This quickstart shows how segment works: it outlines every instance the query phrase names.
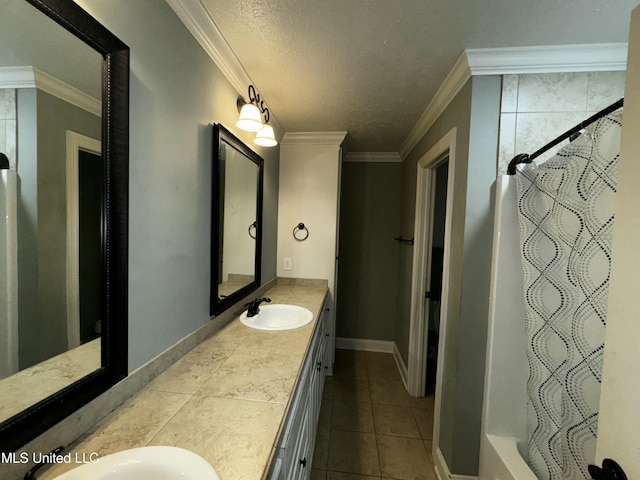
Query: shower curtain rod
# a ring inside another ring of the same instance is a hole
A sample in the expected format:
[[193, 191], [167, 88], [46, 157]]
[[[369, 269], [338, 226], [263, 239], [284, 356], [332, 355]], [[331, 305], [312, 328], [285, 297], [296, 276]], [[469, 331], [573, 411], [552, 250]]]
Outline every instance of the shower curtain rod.
[[573, 141], [575, 135], [585, 128], [599, 119], [623, 107], [624, 98], [621, 99], [588, 118], [576, 126], [565, 132], [555, 139], [536, 151], [532, 154], [520, 154], [514, 157], [510, 162], [507, 169], [507, 175], [515, 175], [516, 171], [516, 165], [526, 163], [530, 163], [539, 156], [562, 141], [568, 138]]

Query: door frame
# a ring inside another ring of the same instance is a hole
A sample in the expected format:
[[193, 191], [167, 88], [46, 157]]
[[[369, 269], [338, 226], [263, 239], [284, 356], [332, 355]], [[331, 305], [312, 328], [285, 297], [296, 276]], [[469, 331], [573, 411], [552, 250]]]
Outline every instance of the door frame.
[[414, 250], [412, 270], [411, 305], [408, 363], [408, 390], [412, 396], [424, 396], [426, 381], [428, 327], [425, 322], [424, 307], [424, 297], [427, 287], [427, 270], [430, 263], [435, 185], [435, 169], [448, 158], [448, 171], [445, 222], [442, 291], [438, 352], [434, 414], [433, 449], [437, 450], [440, 427], [439, 415], [442, 390], [442, 375], [444, 364], [446, 339], [447, 335], [448, 292], [449, 281], [451, 233], [454, 191], [456, 128], [453, 128], [438, 141], [417, 163], [417, 178], [414, 232]]
[[80, 345], [80, 295], [79, 272], [79, 154], [81, 150], [102, 156], [101, 144], [98, 140], [67, 129], [66, 134], [66, 188], [67, 210], [67, 279], [66, 283], [67, 289], [67, 337], [69, 349]]

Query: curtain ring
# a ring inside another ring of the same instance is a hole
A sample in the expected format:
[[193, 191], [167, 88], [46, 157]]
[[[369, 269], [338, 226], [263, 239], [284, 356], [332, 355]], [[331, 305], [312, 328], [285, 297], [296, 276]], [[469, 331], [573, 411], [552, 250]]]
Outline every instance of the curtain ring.
[[[294, 227], [293, 232], [292, 231], [294, 238], [298, 241], [302, 241], [306, 240], [309, 236], [309, 231], [305, 225], [303, 224], [305, 223], [299, 223], [298, 225]], [[303, 236], [305, 237], [299, 237], [298, 238], [297, 233], [304, 230], [307, 234]]]
[[256, 239], [256, 236], [254, 235], [252, 235], [251, 229], [257, 230], [257, 222], [253, 222], [248, 228], [248, 231], [249, 235], [252, 239]]

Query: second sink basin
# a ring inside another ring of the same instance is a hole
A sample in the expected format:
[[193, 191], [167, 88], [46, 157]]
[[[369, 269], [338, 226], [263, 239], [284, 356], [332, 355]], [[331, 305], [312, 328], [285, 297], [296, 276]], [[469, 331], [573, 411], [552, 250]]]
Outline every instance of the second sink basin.
[[98, 459], [95, 463], [88, 463], [67, 472], [55, 478], [55, 480], [140, 480], [144, 479], [163, 480], [221, 480], [216, 472], [208, 462], [193, 452], [181, 448], [165, 446], [148, 446], [121, 451]]
[[258, 314], [252, 317], [247, 317], [247, 311], [243, 312], [240, 317], [240, 321], [248, 327], [260, 330], [268, 330], [275, 331], [295, 329], [309, 324], [313, 319], [313, 313], [306, 308], [294, 305], [282, 304], [274, 304], [270, 305], [261, 305]]

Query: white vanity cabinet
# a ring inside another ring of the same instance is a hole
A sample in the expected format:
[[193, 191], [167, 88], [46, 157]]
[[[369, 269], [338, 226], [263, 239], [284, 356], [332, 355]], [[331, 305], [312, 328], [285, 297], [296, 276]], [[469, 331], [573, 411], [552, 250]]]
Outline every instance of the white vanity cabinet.
[[329, 319], [331, 319], [327, 296], [324, 303], [317, 323], [310, 344], [291, 403], [278, 449], [277, 457], [274, 461], [270, 476], [270, 480], [300, 480], [309, 478], [320, 410], [325, 376], [327, 371], [327, 349], [331, 335]]

